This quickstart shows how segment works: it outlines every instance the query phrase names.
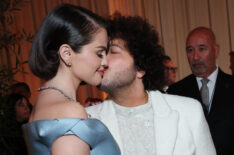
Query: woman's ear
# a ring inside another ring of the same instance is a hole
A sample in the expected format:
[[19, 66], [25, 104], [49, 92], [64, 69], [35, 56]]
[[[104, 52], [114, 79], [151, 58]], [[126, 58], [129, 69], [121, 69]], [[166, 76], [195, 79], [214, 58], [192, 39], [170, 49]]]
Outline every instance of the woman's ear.
[[137, 71], [137, 78], [142, 79], [145, 74], [145, 71], [139, 70], [141, 71]]
[[67, 44], [62, 44], [59, 49], [59, 55], [61, 59], [65, 64], [66, 66], [71, 67], [72, 66], [71, 59], [72, 50], [70, 46]]

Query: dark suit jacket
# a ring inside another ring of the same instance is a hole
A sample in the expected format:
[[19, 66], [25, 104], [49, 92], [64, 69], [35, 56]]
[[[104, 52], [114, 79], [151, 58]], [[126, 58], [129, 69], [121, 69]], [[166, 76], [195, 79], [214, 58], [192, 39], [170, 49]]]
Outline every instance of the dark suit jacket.
[[[234, 155], [234, 77], [225, 73], [220, 69], [219, 69], [214, 92], [211, 108], [209, 113], [207, 114], [205, 108], [204, 110], [210, 129], [211, 133], [216, 149], [218, 155]], [[200, 94], [196, 78], [196, 77], [192, 74], [175, 83], [170, 86], [167, 92], [170, 94], [174, 94], [184, 96], [190, 97], [194, 98], [198, 100], [202, 103]], [[203, 104], [202, 105], [204, 108]]]

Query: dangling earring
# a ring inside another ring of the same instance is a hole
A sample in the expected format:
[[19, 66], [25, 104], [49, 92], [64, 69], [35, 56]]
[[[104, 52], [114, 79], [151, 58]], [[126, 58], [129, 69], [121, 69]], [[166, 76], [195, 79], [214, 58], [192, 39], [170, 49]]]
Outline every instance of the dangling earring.
[[69, 67], [73, 66], [72, 65], [71, 61], [70, 63], [69, 61], [66, 65]]

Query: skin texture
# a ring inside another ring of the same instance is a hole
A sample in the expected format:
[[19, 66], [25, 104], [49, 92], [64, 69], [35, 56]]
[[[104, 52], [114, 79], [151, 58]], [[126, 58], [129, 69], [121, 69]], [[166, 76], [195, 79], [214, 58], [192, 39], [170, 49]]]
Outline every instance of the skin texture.
[[186, 45], [187, 57], [192, 71], [195, 76], [200, 77], [207, 78], [216, 68], [216, 60], [218, 56], [219, 52], [219, 47], [216, 43], [215, 37], [213, 33], [210, 29], [201, 27], [200, 27], [190, 32], [190, 33], [187, 38]]
[[167, 77], [166, 84], [168, 86], [176, 82], [176, 73], [177, 69], [174, 64], [173, 61], [169, 60], [164, 60], [163, 62], [166, 68], [165, 73], [165, 77]]

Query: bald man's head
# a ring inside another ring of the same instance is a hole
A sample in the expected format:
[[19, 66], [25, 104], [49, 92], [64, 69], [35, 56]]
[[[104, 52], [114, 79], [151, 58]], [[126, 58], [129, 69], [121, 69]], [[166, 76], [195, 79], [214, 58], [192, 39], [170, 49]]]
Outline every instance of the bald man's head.
[[205, 27], [198, 27], [189, 32], [189, 35], [188, 33], [186, 44], [188, 40], [188, 39], [194, 35], [199, 34], [203, 34], [214, 43], [216, 44], [216, 38], [213, 31], [209, 28]]
[[195, 76], [200, 77], [207, 78], [216, 68], [216, 60], [218, 56], [219, 52], [219, 46], [217, 45], [215, 36], [213, 32], [210, 28], [203, 27], [200, 27], [193, 29], [188, 35], [186, 42], [186, 48], [188, 60], [192, 71]]

